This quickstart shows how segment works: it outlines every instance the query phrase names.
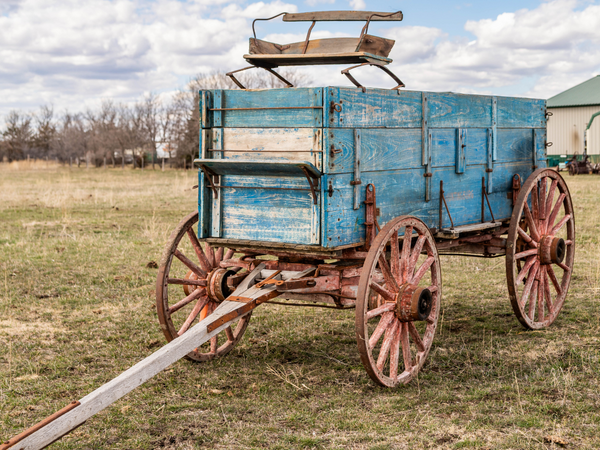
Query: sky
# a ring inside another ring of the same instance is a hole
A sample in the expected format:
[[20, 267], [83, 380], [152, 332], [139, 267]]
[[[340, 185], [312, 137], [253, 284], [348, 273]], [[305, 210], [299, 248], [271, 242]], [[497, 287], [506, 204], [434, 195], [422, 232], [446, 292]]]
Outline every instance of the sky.
[[[389, 67], [412, 90], [444, 91], [549, 98], [600, 73], [600, 0], [506, 0], [502, 1], [416, 0], [377, 1], [363, 0], [275, 0], [271, 1], [221, 0], [64, 0], [57, 2], [42, 0], [0, 0], [0, 117], [12, 110], [33, 111], [43, 105], [52, 105], [56, 112], [81, 111], [98, 106], [104, 98], [126, 103], [134, 101], [151, 92], [164, 96], [172, 94], [196, 74], [222, 70], [228, 71], [248, 66], [241, 55], [247, 53], [252, 19], [287, 12], [349, 9], [379, 11], [404, 11], [404, 21], [373, 23], [368, 32], [397, 41], [390, 55], [394, 61]], [[282, 44], [304, 40], [308, 23], [285, 23], [278, 19], [257, 24], [257, 37]], [[312, 85], [351, 85], [340, 73], [341, 66], [321, 66], [301, 69], [313, 80]], [[359, 35], [362, 24], [321, 22], [313, 29], [312, 38]], [[357, 69], [354, 76], [368, 86], [393, 87], [393, 81], [375, 69]]]

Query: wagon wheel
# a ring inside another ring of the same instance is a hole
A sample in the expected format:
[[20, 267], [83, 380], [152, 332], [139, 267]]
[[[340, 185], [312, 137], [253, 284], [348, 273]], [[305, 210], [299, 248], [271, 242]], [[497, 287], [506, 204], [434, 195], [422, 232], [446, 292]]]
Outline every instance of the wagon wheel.
[[[198, 240], [194, 227], [198, 220], [198, 212], [194, 212], [183, 219], [171, 235], [162, 257], [157, 279], [156, 296], [156, 303], [159, 321], [165, 337], [169, 342], [188, 330], [198, 321], [211, 314], [222, 300], [229, 294], [230, 289], [227, 285], [227, 277], [234, 273], [230, 270], [221, 267], [220, 263], [233, 257], [235, 251], [221, 247], [213, 248], [206, 242], [203, 248]], [[248, 325], [251, 313], [234, 322], [222, 332], [200, 347], [189, 353], [186, 357], [198, 361], [205, 361], [227, 354], [242, 337]]]
[[[439, 316], [441, 295], [441, 275], [439, 259], [434, 239], [426, 225], [415, 217], [401, 216], [386, 224], [374, 240], [364, 264], [358, 287], [356, 309], [356, 336], [361, 360], [370, 377], [381, 386], [393, 387], [400, 383], [408, 383], [422, 367], [432, 344]], [[398, 237], [404, 234], [400, 242]]]
[[528, 329], [539, 329], [550, 325], [557, 317], [563, 305], [569, 287], [574, 261], [575, 224], [571, 198], [565, 180], [553, 169], [539, 169], [528, 178], [520, 192], [513, 210], [507, 239], [506, 260], [507, 281], [511, 304], [518, 319]]
[[568, 171], [569, 175], [573, 176], [578, 174], [578, 169], [576, 163], [571, 162], [573, 163], [568, 164]]

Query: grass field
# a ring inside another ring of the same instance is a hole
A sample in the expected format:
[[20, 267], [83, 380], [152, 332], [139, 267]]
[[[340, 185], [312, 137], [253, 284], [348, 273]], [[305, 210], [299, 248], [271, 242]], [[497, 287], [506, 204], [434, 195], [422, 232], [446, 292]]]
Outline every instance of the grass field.
[[[373, 385], [360, 363], [354, 335], [354, 312], [267, 305], [256, 310], [242, 342], [225, 358], [200, 365], [182, 360], [95, 417], [53, 446], [58, 449], [161, 449], [232, 448], [377, 449], [462, 448], [501, 449], [600, 448], [600, 176], [567, 177], [575, 205], [577, 230], [575, 271], [563, 312], [549, 329], [533, 332], [524, 330], [513, 315], [507, 293], [503, 258], [489, 260], [442, 256], [443, 292], [441, 319], [431, 353], [417, 381], [392, 391]], [[196, 207], [196, 172], [105, 169], [71, 169], [49, 166], [0, 164], [0, 438], [4, 440], [102, 385], [164, 344], [154, 306], [154, 286], [157, 269], [145, 267], [151, 261], [158, 261], [168, 235], [181, 218]]]

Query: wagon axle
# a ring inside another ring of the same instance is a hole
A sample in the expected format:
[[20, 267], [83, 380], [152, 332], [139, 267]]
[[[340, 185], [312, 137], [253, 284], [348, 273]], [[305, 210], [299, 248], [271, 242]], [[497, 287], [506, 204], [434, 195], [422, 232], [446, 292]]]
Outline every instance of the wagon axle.
[[401, 322], [424, 321], [428, 318], [432, 308], [433, 295], [429, 289], [425, 287], [421, 287], [407, 284], [401, 287], [400, 291], [397, 295], [395, 312], [396, 316]]

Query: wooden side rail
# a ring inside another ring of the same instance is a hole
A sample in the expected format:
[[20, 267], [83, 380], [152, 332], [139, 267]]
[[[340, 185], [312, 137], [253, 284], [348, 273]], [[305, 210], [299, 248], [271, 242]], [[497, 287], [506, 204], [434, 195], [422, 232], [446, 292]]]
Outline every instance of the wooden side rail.
[[319, 12], [293, 13], [285, 13], [282, 20], [286, 22], [315, 21], [393, 21], [403, 21], [403, 13], [400, 11], [392, 13], [388, 12], [358, 11], [321, 11]]

